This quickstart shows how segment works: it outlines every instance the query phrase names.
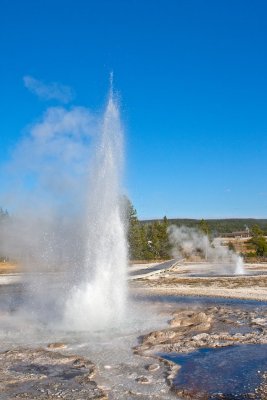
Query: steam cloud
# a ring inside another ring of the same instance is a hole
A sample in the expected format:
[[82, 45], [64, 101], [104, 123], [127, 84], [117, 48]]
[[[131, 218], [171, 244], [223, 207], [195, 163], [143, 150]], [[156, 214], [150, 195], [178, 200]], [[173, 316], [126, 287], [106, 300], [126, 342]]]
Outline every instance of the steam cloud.
[[78, 107], [70, 109], [56, 107], [48, 109], [37, 123], [31, 126], [23, 139], [18, 143], [8, 164], [3, 167], [1, 172], [5, 177], [5, 186], [1, 193], [0, 201], [3, 206], [11, 211], [12, 219], [6, 221], [4, 231], [2, 228], [0, 235], [0, 252], [13, 259], [18, 259], [26, 267], [37, 270], [45, 264], [51, 264], [58, 263], [58, 254], [66, 262], [70, 255], [75, 259], [74, 245], [75, 239], [75, 228], [79, 223], [82, 228], [81, 218], [85, 208], [86, 178], [88, 171], [88, 156], [91, 140], [100, 122], [88, 109]]
[[223, 247], [218, 239], [211, 242], [208, 236], [196, 229], [183, 226], [179, 227], [173, 225], [168, 228], [169, 238], [172, 245], [172, 254], [175, 258], [182, 257], [200, 256], [206, 260], [214, 263], [218, 265], [218, 273], [226, 273], [243, 274], [244, 272], [242, 258], [236, 253], [224, 246]]
[[[99, 151], [99, 133], [103, 124], [103, 116], [97, 116], [84, 107], [65, 108], [61, 107], [49, 108], [36, 123], [27, 128], [24, 136], [17, 145], [8, 163], [1, 168], [2, 181], [5, 182], [0, 191], [0, 204], [9, 210], [12, 217], [4, 221], [0, 231], [0, 253], [13, 260], [18, 260], [23, 269], [28, 272], [25, 285], [23, 302], [25, 309], [31, 310], [31, 314], [46, 322], [53, 321], [63, 315], [65, 304], [72, 288], [79, 283], [85, 260], [88, 255], [88, 217], [88, 203], [92, 197], [92, 184], [94, 177], [91, 178], [90, 187], [88, 177], [92, 168], [91, 162], [94, 158], [94, 154]], [[53, 273], [52, 278], [47, 272]]]
[[31, 76], [25, 76], [23, 79], [25, 87], [40, 98], [46, 100], [56, 100], [63, 103], [69, 103], [73, 99], [74, 95], [73, 90], [69, 87], [56, 82], [53, 82], [49, 84], [46, 84], [39, 80], [38, 80]]

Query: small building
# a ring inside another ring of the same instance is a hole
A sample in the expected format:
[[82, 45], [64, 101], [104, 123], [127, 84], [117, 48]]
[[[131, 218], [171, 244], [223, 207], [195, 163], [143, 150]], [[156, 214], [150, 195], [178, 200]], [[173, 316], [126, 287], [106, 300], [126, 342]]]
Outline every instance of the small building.
[[250, 233], [248, 229], [247, 229], [243, 231], [238, 231], [234, 232], [221, 234], [220, 237], [227, 238], [246, 238], [250, 237]]

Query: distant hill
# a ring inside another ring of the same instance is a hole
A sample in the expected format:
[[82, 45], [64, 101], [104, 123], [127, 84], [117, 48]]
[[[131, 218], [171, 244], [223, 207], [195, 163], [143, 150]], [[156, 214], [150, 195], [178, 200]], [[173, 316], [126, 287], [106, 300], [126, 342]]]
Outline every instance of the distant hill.
[[[250, 230], [252, 226], [256, 224], [267, 234], [267, 219], [240, 218], [231, 218], [227, 219], [206, 219], [211, 232], [215, 234], [215, 235], [220, 234], [233, 232], [238, 231], [243, 231], [247, 226]], [[199, 219], [182, 219], [178, 218], [176, 219], [168, 219], [170, 224], [174, 224], [178, 226], [185, 226], [194, 228], [198, 227], [201, 220]], [[163, 221], [163, 219], [155, 219], [153, 220], [142, 220], [141, 223], [146, 224], [158, 221]]]

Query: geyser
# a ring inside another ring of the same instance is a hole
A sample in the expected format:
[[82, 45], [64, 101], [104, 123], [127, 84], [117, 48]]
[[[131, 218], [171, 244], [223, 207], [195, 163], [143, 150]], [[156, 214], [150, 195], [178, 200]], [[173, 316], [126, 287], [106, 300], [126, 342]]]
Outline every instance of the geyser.
[[87, 240], [85, 264], [78, 283], [72, 290], [65, 309], [65, 321], [71, 328], [84, 329], [98, 329], [116, 325], [122, 321], [125, 309], [126, 299], [126, 284], [127, 246], [125, 230], [125, 225], [123, 219], [120, 184], [123, 161], [123, 135], [118, 106], [114, 98], [112, 85], [102, 125], [95, 146], [95, 150], [90, 170], [88, 207], [86, 219], [87, 223]]
[[23, 278], [23, 293], [18, 312], [34, 323], [38, 321], [53, 329], [58, 328], [77, 330], [103, 329], [112, 326], [117, 326], [123, 319], [127, 295], [127, 246], [121, 185], [124, 156], [123, 131], [117, 101], [113, 95], [112, 82], [105, 112], [99, 116], [82, 107], [49, 107], [40, 120], [35, 123], [14, 149], [13, 156], [1, 172], [9, 177], [5, 190], [1, 189], [0, 204], [11, 210], [12, 217], [7, 219], [0, 232], [0, 254], [4, 254], [12, 260], [17, 260], [25, 274]]

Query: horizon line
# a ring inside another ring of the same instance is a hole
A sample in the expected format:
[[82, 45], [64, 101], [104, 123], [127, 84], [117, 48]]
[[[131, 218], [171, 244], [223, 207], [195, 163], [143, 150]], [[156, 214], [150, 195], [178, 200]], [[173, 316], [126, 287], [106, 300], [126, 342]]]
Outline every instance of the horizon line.
[[226, 217], [169, 217], [166, 215], [165, 215], [162, 217], [143, 218], [139, 217], [140, 220], [145, 221], [161, 220], [166, 216], [167, 219], [170, 220], [176, 220], [174, 219], [181, 220], [203, 220], [201, 219], [208, 220], [221, 220], [238, 219], [242, 220], [242, 219], [261, 220], [267, 220], [267, 216], [265, 217], [241, 217], [234, 216]]

